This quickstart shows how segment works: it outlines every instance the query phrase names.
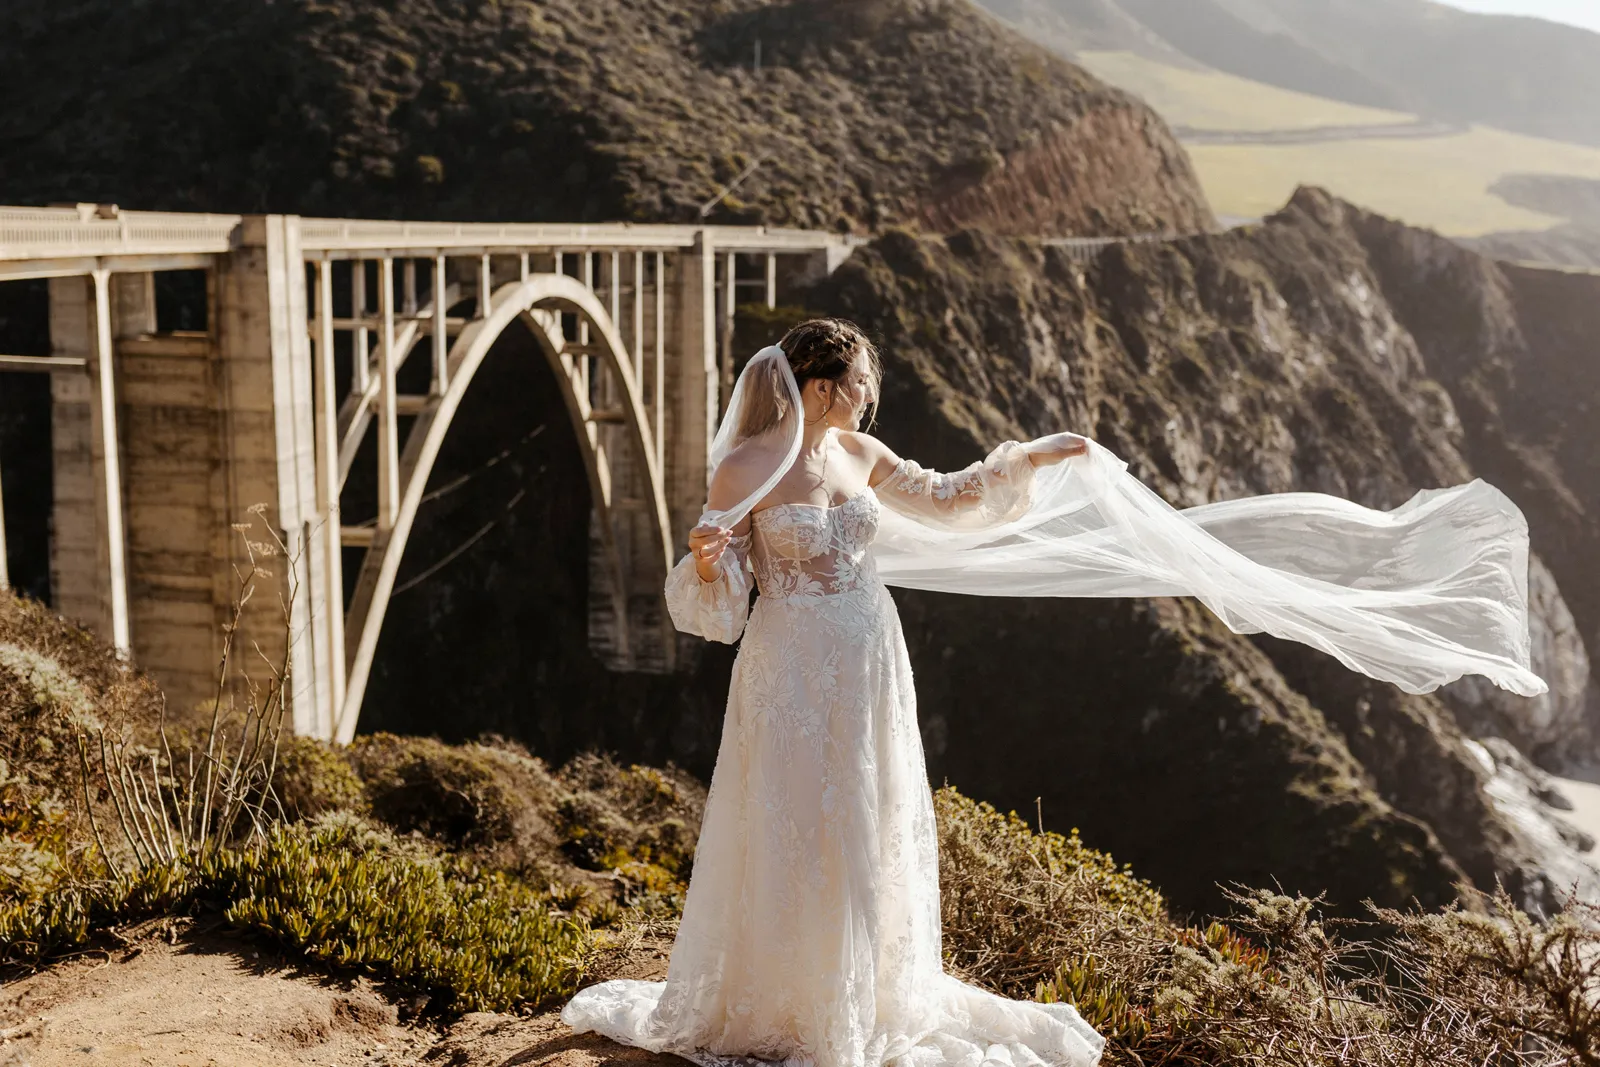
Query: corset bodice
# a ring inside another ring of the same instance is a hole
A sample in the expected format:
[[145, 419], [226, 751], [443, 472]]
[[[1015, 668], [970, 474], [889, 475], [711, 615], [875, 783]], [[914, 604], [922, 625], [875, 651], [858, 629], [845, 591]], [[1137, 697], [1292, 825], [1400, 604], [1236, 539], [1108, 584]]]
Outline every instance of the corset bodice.
[[837, 595], [877, 583], [869, 549], [877, 531], [879, 504], [872, 490], [864, 490], [840, 505], [781, 504], [753, 513], [750, 561], [761, 595], [769, 599]]

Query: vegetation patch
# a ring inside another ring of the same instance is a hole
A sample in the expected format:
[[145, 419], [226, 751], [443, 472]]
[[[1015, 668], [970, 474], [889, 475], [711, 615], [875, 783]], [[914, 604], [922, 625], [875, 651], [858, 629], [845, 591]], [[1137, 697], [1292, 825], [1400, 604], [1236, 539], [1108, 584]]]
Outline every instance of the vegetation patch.
[[307, 737], [291, 737], [280, 740], [279, 761], [271, 784], [285, 819], [292, 822], [309, 819], [332, 811], [365, 812], [368, 808], [364, 784], [344, 754], [330, 745]]
[[429, 996], [442, 1008], [450, 1012], [511, 1010], [574, 991], [590, 936], [583, 920], [554, 913], [544, 896], [511, 878], [398, 839], [355, 818], [334, 814], [310, 822], [274, 827], [261, 847], [222, 854], [199, 872], [199, 887], [226, 904], [226, 919], [310, 960], [388, 978]]
[[[231, 781], [272, 783], [242, 802], [217, 801], [239, 818], [198, 837], [183, 805], [152, 799], [193, 789], [175, 771], [211, 750], [203, 736], [186, 740], [198, 749], [143, 747], [102, 725], [131, 706], [106, 698], [123, 676], [78, 675], [70, 657], [11, 641], [0, 664], [0, 714], [29, 728], [6, 733], [6, 776], [0, 790], [0, 958], [34, 966], [65, 952], [110, 943], [118, 926], [166, 916], [209, 913], [318, 968], [374, 976], [446, 1013], [530, 1010], [573, 992], [592, 963], [629, 940], [601, 927], [671, 929], [682, 904], [705, 794], [689, 775], [585, 755], [556, 770], [503, 739], [458, 745], [377, 734], [344, 749], [270, 735], [280, 718], [255, 716], [267, 737], [245, 771], [217, 762]], [[1172, 917], [1158, 889], [1072, 834], [1048, 833], [947, 787], [936, 794], [946, 965], [969, 980], [1008, 996], [1072, 1004], [1109, 1039], [1108, 1065], [1486, 1064], [1600, 1064], [1600, 920], [1576, 902], [1550, 922], [1535, 922], [1502, 894], [1437, 911], [1370, 909], [1366, 921], [1325, 919], [1319, 900], [1264, 891], [1230, 890], [1228, 917], [1196, 927]], [[71, 789], [39, 770], [92, 736], [110, 755], [77, 763], [80, 780]], [[130, 840], [113, 861], [101, 847], [116, 827]]]
[[939, 823], [944, 942], [949, 967], [1004, 995], [1072, 1005], [1109, 1040], [1105, 1063], [1118, 1067], [1154, 1064], [1210, 1065], [1419, 1064], [1479, 1067], [1486, 1063], [1600, 1064], [1600, 914], [1576, 902], [1548, 924], [1530, 919], [1502, 893], [1433, 912], [1370, 908], [1366, 921], [1326, 919], [1319, 900], [1259, 890], [1230, 890], [1228, 918], [1193, 927], [1171, 917], [1156, 889], [1070, 835], [1037, 833], [1015, 814], [1002, 814], [947, 787], [935, 795]]

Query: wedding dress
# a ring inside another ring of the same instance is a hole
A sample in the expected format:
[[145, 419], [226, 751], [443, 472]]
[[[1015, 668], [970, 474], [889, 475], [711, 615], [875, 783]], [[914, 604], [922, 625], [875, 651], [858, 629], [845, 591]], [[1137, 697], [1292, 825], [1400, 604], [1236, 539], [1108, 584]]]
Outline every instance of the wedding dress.
[[[885, 481], [834, 506], [782, 504], [752, 513], [750, 533], [732, 542], [719, 580], [703, 583], [687, 555], [667, 579], [667, 603], [678, 629], [730, 644], [743, 634], [686, 903], [666, 982], [611, 981], [580, 991], [561, 1014], [566, 1024], [656, 1052], [671, 1052], [709, 1067], [763, 1060], [818, 1067], [978, 1067], [984, 1065], [1091, 1067], [1104, 1041], [1069, 1005], [1008, 1001], [943, 974], [936, 832], [918, 725], [911, 667], [894, 602], [875, 569], [871, 548], [883, 508], [948, 529], [978, 529], [1011, 519], [1028, 503], [1034, 470], [1022, 447], [1012, 442], [958, 475], [938, 475], [906, 460]], [[746, 618], [752, 577], [760, 595]]]
[[1195, 596], [1238, 633], [1265, 632], [1320, 648], [1351, 668], [1420, 694], [1472, 672], [1518, 694], [1537, 695], [1548, 688], [1530, 666], [1527, 523], [1514, 503], [1484, 481], [1419, 492], [1401, 507], [1382, 512], [1318, 493], [1274, 494], [1177, 511], [1131, 475], [1121, 460], [1092, 441], [1084, 455], [1035, 472], [1025, 446], [1010, 442], [964, 472], [941, 476], [905, 460], [883, 481], [834, 506], [788, 503], [755, 511], [796, 459], [802, 439], [800, 392], [781, 348], [757, 352], [741, 374], [710, 452], [713, 470], [738, 447], [766, 459], [769, 477], [730, 510], [703, 514], [701, 522], [734, 531], [750, 515], [750, 532], [731, 543], [716, 582], [702, 582], [687, 555], [666, 580], [666, 602], [678, 629], [726, 643], [742, 639], [687, 899], [666, 982], [611, 981], [578, 992], [561, 1016], [571, 1027], [713, 1067], [774, 1061], [801, 1067], [1091, 1067], [1104, 1041], [1071, 1007], [1006, 1000], [953, 979], [941, 970], [936, 838], [907, 650], [888, 585], [979, 595], [1100, 597]]

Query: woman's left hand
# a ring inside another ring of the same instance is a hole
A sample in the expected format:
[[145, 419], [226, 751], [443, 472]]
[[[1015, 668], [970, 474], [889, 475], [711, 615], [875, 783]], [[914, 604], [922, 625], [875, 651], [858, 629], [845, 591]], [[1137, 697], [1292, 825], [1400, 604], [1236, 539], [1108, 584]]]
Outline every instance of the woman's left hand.
[[1028, 453], [1030, 461], [1035, 468], [1053, 465], [1073, 457], [1086, 454], [1088, 450], [1089, 440], [1074, 433], [1059, 433], [1037, 439], [1023, 446]]

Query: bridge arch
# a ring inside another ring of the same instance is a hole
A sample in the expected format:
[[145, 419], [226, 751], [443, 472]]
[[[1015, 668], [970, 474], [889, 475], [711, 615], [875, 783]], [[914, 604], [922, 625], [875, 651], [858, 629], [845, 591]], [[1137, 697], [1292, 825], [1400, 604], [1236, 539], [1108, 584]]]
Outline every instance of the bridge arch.
[[[554, 374], [580, 446], [590, 486], [599, 551], [603, 557], [619, 658], [627, 663], [634, 656], [641, 636], [630, 626], [629, 571], [623, 552], [623, 510], [644, 513], [650, 559], [660, 561], [660, 579], [670, 567], [672, 549], [664, 483], [655, 440], [640, 392], [641, 376], [606, 309], [590, 287], [564, 274], [535, 274], [494, 290], [486, 314], [465, 325], [449, 350], [447, 385], [418, 412], [399, 459], [400, 497], [393, 525], [377, 533], [363, 561], [346, 622], [347, 690], [335, 724], [335, 739], [342, 744], [353, 739], [390, 597], [435, 461], [475, 374], [497, 339], [516, 322], [529, 329]], [[670, 661], [674, 644], [664, 615], [659, 621], [663, 651]], [[593, 373], [604, 376], [604, 407], [596, 403]], [[619, 495], [619, 484], [628, 481], [641, 496], [625, 501]], [[602, 431], [608, 425], [619, 428], [626, 455], [614, 448], [617, 435]], [[563, 317], [574, 317], [579, 327], [570, 337], [564, 329]]]

